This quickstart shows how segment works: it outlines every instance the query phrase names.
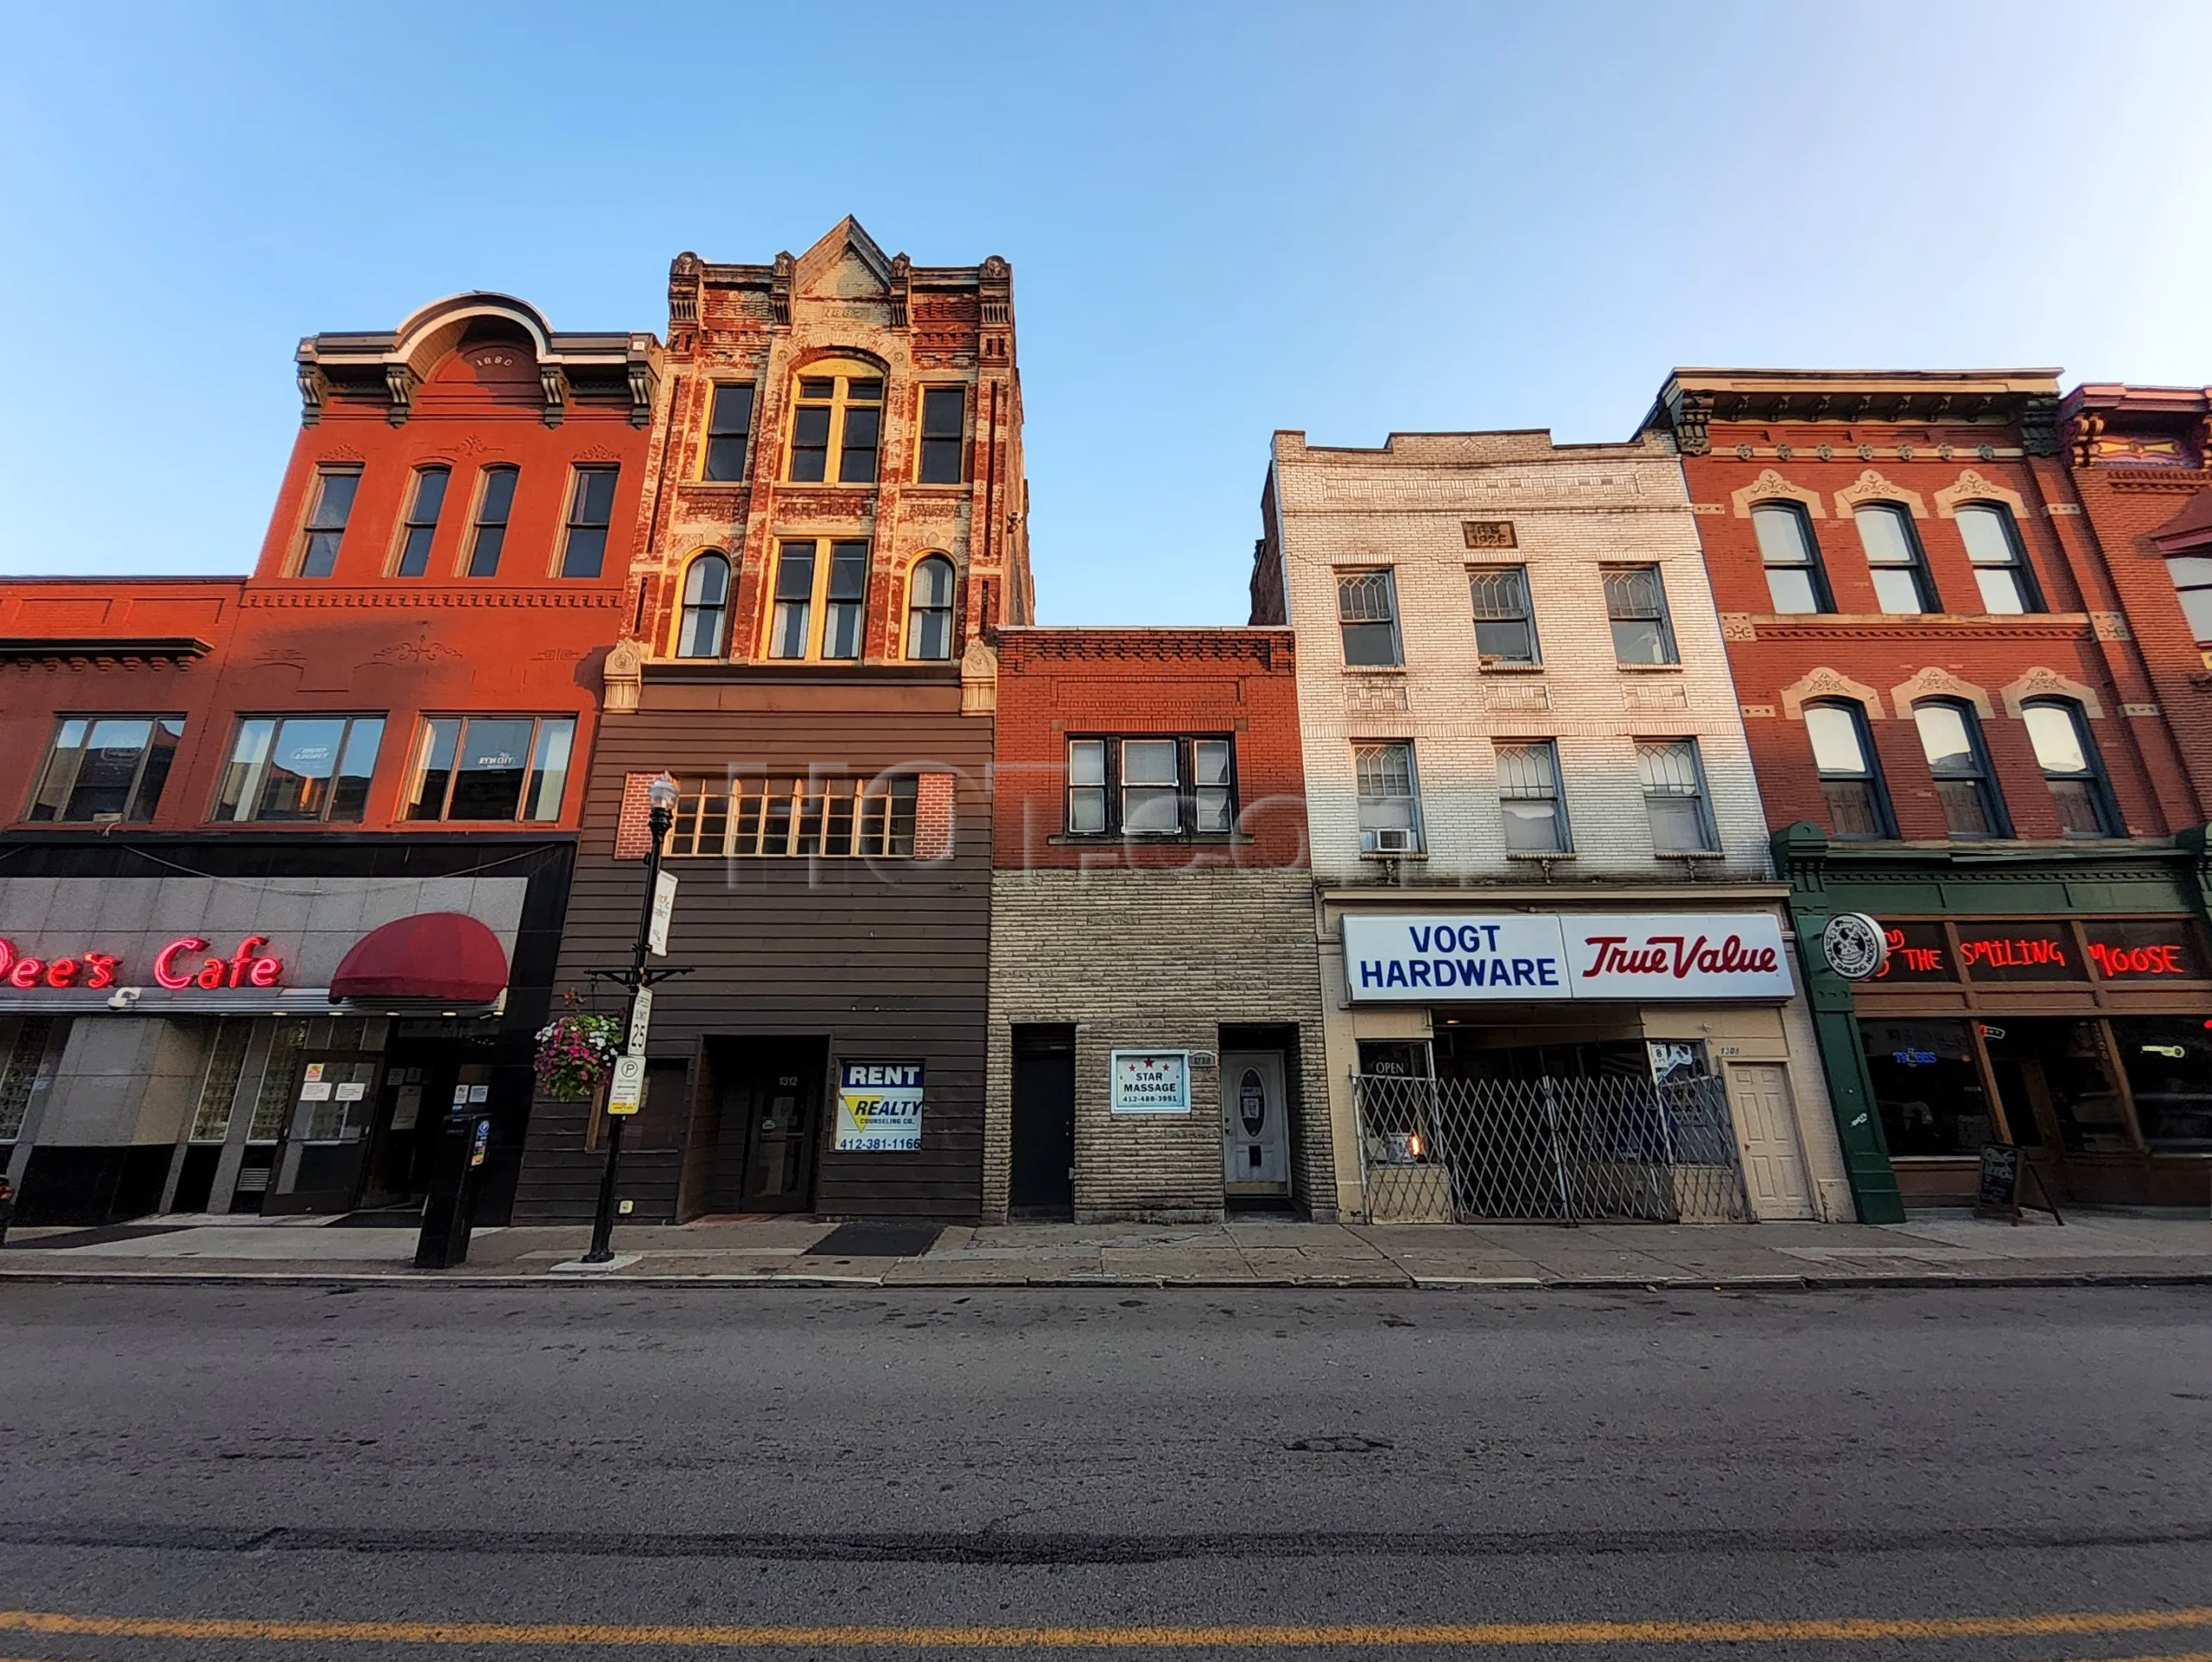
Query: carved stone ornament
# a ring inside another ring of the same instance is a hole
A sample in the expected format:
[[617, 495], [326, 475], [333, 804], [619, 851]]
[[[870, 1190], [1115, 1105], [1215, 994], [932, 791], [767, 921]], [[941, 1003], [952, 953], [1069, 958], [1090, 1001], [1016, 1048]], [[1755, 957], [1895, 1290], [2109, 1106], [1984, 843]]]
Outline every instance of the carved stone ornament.
[[912, 264], [908, 254], [901, 252], [893, 257], [890, 266], [889, 296], [892, 328], [902, 330], [908, 328]]
[[1510, 521], [1466, 520], [1462, 522], [1464, 544], [1468, 549], [1509, 550], [1518, 546], [1515, 525]]
[[962, 716], [987, 716], [995, 714], [999, 660], [995, 651], [980, 635], [970, 639], [961, 659], [962, 696]]
[[1915, 519], [1923, 519], [1928, 517], [1924, 500], [1921, 494], [1893, 483], [1877, 470], [1871, 468], [1864, 470], [1858, 480], [1833, 494], [1837, 517], [1849, 519], [1861, 503], [1885, 501], [1904, 505]]
[[668, 302], [671, 330], [696, 326], [698, 316], [698, 298], [702, 263], [696, 253], [687, 251], [679, 254], [671, 263], [668, 291]]
[[1986, 691], [1940, 667], [1929, 665], [1893, 688], [1890, 696], [1901, 720], [1909, 716], [1914, 704], [1927, 698], [1949, 698], [1970, 704], [1983, 720], [1994, 718], [1994, 707]]
[[302, 424], [311, 426], [319, 423], [327, 395], [328, 386], [327, 379], [318, 366], [302, 354], [297, 364], [297, 380], [302, 404]]
[[2020, 719], [2024, 704], [2038, 697], [2063, 698], [2078, 703], [2089, 717], [2101, 720], [2105, 714], [2095, 691], [2049, 667], [2036, 665], [1999, 690], [1999, 697], [2007, 716]]
[[418, 380], [414, 371], [404, 363], [389, 363], [385, 366], [388, 405], [387, 417], [391, 424], [397, 427], [404, 424], [410, 413], [412, 395]]
[[1753, 506], [1763, 500], [1789, 500], [1803, 506], [1809, 518], [1821, 519], [1827, 517], [1820, 492], [1792, 483], [1773, 468], [1765, 468], [1751, 483], [1732, 493], [1731, 497], [1733, 513], [1736, 518], [1749, 518]]
[[2056, 455], [2059, 450], [2057, 427], [2059, 400], [2052, 395], [2032, 395], [2024, 398], [2018, 421], [2022, 449], [2028, 455]]
[[1955, 518], [1958, 506], [1980, 501], [1993, 501], [2005, 504], [2011, 510], [2017, 523], [2030, 516], [2024, 499], [2018, 493], [1987, 479], [1973, 468], [1962, 471], [1954, 484], [1933, 494], [1938, 517]]
[[1680, 392], [1671, 412], [1678, 450], [1683, 455], [1701, 455], [1710, 453], [1709, 424], [1714, 403], [1712, 393], [1685, 390]]
[[639, 642], [627, 638], [617, 641], [602, 665], [603, 708], [609, 715], [632, 713], [639, 708], [642, 680], [642, 668], [645, 654]]
[[558, 365], [539, 364], [543, 406], [543, 418], [546, 426], [556, 428], [561, 425], [564, 418], [569, 388], [563, 367]]
[[1856, 681], [1835, 669], [1823, 666], [1815, 668], [1796, 682], [1780, 690], [1779, 695], [1783, 716], [1791, 721], [1802, 720], [1804, 704], [1829, 699], [1854, 702], [1861, 705], [1870, 718], [1883, 719], [1886, 713], [1881, 695], [1873, 688]]
[[791, 302], [796, 264], [795, 257], [786, 250], [777, 254], [772, 267], [770, 303], [772, 320], [779, 327], [788, 327], [791, 321]]

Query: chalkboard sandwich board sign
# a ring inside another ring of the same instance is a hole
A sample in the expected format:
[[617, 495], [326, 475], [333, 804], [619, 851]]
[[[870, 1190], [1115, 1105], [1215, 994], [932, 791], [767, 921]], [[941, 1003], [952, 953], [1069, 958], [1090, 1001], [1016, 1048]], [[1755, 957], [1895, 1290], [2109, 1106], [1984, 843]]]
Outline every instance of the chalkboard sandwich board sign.
[[[1976, 1216], [2003, 1217], [2018, 1225], [2024, 1206], [2049, 1212], [2054, 1220], [2063, 1226], [2064, 1222], [2040, 1174], [2018, 1146], [2008, 1143], [1986, 1143], [1980, 1148]], [[2031, 1184], [2040, 1197], [2039, 1202], [2024, 1200], [2024, 1189]]]

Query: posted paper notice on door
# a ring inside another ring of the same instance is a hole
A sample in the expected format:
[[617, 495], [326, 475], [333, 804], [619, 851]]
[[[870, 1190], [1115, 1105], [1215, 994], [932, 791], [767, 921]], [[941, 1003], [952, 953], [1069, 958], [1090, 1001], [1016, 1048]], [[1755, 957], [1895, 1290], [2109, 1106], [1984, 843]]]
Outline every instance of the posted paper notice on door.
[[841, 1064], [834, 1138], [836, 1150], [855, 1152], [910, 1152], [920, 1149], [925, 1072], [921, 1063], [845, 1062]]

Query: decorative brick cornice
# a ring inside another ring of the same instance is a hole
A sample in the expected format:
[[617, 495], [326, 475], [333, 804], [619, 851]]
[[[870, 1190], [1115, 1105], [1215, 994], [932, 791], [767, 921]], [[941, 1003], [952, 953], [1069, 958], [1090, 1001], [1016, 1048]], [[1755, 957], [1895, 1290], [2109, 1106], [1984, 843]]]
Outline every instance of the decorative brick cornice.
[[2167, 492], [2186, 495], [2212, 484], [2212, 469], [2176, 469], [2097, 468], [2088, 470], [2090, 476], [2118, 492]]
[[2088, 614], [1929, 614], [1908, 616], [1901, 614], [1743, 614], [1754, 629], [1756, 638], [1764, 640], [1934, 640], [1945, 637], [1970, 637], [1976, 640], [2088, 640], [2095, 634]]
[[494, 608], [618, 609], [622, 602], [620, 594], [609, 590], [489, 590], [479, 593], [385, 589], [326, 590], [251, 590], [239, 598], [241, 608], [268, 609], [357, 609], [422, 610]]

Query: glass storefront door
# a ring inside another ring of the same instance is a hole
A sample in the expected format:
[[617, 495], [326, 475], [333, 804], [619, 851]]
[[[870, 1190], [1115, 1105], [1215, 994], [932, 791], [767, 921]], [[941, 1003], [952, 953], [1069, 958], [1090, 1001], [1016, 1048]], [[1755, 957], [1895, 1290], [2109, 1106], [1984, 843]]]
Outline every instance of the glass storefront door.
[[351, 1211], [359, 1196], [381, 1097], [382, 1057], [375, 1054], [308, 1051], [301, 1056], [295, 1076], [292, 1114], [276, 1153], [273, 1174], [262, 1210], [268, 1214]]

